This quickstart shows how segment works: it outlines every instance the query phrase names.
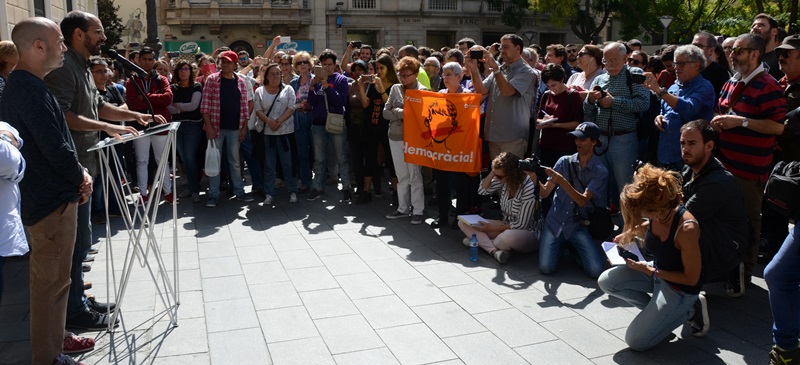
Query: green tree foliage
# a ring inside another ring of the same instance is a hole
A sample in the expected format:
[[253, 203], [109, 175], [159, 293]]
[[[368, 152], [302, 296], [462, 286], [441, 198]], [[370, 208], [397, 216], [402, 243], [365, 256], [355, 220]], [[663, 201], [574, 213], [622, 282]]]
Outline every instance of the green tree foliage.
[[114, 4], [114, 0], [97, 0], [98, 12], [98, 16], [104, 27], [105, 33], [107, 39], [101, 47], [102, 52], [115, 47], [122, 41], [121, 34], [124, 28], [122, 20], [118, 15], [119, 6]]
[[527, 16], [543, 15], [551, 22], [558, 26], [569, 25], [572, 31], [587, 44], [597, 40], [600, 33], [606, 25], [619, 0], [492, 0], [486, 0], [489, 5], [496, 8], [502, 8], [501, 21], [505, 24], [519, 29], [523, 18]]
[[675, 18], [669, 26], [668, 43], [689, 43], [693, 35], [700, 29], [710, 29], [715, 22], [729, 12], [737, 2], [736, 0], [627, 0], [619, 2], [618, 14], [619, 20], [622, 24], [621, 31], [623, 38], [628, 39], [638, 37], [644, 32], [644, 41], [658, 41], [662, 38], [664, 29], [658, 19], [659, 16], [668, 15]]
[[767, 13], [774, 17], [778, 22], [780, 26], [787, 30], [789, 34], [794, 34], [800, 32], [800, 22], [798, 22], [798, 0], [772, 0], [768, 1], [758, 0], [741, 0], [736, 7], [732, 7], [726, 14], [715, 21], [710, 22], [707, 26], [718, 34], [723, 34], [729, 36], [734, 36], [748, 32], [755, 16], [760, 13]]

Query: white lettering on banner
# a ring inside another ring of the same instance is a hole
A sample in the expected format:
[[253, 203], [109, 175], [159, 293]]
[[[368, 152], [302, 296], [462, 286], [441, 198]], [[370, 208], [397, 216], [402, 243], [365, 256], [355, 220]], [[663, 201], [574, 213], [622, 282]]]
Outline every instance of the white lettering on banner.
[[428, 149], [416, 147], [410, 147], [407, 142], [404, 142], [404, 153], [411, 155], [416, 155], [425, 157], [429, 158], [434, 161], [438, 160], [442, 160], [448, 162], [474, 162], [474, 152], [471, 152], [467, 155], [460, 153], [456, 154], [436, 152]]

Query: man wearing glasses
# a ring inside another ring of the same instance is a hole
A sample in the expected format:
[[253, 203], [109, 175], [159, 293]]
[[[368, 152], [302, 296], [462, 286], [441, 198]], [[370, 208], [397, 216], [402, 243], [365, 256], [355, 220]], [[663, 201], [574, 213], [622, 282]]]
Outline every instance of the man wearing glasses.
[[680, 143], [681, 128], [683, 124], [696, 119], [710, 120], [713, 116], [716, 95], [710, 82], [704, 78], [699, 76], [707, 63], [714, 63], [708, 61], [701, 49], [693, 45], [684, 45], [675, 50], [675, 62], [677, 81], [669, 88], [662, 88], [652, 73], [646, 73], [645, 86], [654, 92], [661, 100], [661, 112], [654, 121], [656, 126], [660, 130], [657, 148], [657, 160], [658, 166], [678, 172], [682, 170], [684, 164], [682, 159]]
[[583, 104], [585, 120], [595, 122], [600, 129], [601, 134], [600, 138], [601, 144], [606, 147], [601, 159], [616, 184], [618, 191], [610, 196], [619, 196], [624, 186], [631, 178], [633, 171], [633, 165], [638, 155], [638, 138], [636, 133], [638, 118], [637, 114], [648, 110], [650, 101], [650, 92], [641, 84], [633, 82], [629, 83], [628, 78], [635, 74], [642, 74], [643, 70], [636, 67], [630, 67], [626, 64], [627, 56], [627, 47], [623, 44], [618, 42], [609, 44], [604, 48], [602, 61], [608, 73], [597, 76], [592, 83], [591, 88]]
[[577, 45], [570, 43], [565, 46], [567, 54], [567, 62], [571, 69], [573, 74], [582, 71], [578, 65], [578, 50]]
[[712, 34], [706, 31], [700, 31], [694, 35], [692, 43], [695, 46], [701, 49], [704, 53], [707, 63], [701, 74], [704, 78], [710, 82], [714, 89], [715, 95], [714, 100], [718, 97], [722, 87], [729, 78], [729, 75], [723, 66], [711, 60], [717, 46], [717, 40]]
[[[747, 33], [737, 37], [730, 54], [736, 74], [724, 85], [718, 101], [718, 115], [711, 120], [712, 127], [719, 131], [718, 158], [734, 176], [735, 180], [745, 199], [745, 209], [754, 229], [754, 242], [758, 242], [761, 232], [761, 210], [764, 186], [769, 175], [772, 162], [775, 137], [783, 132], [784, 128], [783, 122], [787, 111], [783, 91], [775, 80], [767, 71], [762, 63], [766, 43], [762, 37], [752, 33]], [[737, 297], [744, 293], [745, 282], [749, 282], [757, 259], [758, 245], [754, 244], [749, 247], [742, 257], [744, 266], [736, 280], [731, 280], [727, 285], [727, 295]]]

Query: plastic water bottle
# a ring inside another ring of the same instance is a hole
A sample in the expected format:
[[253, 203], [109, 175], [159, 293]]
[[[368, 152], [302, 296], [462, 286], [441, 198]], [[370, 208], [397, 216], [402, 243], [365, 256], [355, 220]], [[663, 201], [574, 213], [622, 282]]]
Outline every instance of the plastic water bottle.
[[476, 262], [478, 259], [479, 252], [478, 251], [478, 242], [477, 238], [475, 234], [472, 234], [472, 236], [470, 239], [470, 247], [469, 251], [470, 257], [470, 261]]

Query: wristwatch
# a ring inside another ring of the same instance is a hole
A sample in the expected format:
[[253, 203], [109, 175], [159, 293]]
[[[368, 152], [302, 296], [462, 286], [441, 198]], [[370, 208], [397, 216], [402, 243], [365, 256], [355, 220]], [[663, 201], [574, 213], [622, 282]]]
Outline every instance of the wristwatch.
[[741, 126], [745, 128], [747, 128], [749, 124], [749, 119], [745, 117], [743, 121], [742, 122]]
[[657, 94], [657, 96], [663, 98], [663, 94], [664, 95], [668, 93], [668, 90], [664, 88], [662, 88]]

